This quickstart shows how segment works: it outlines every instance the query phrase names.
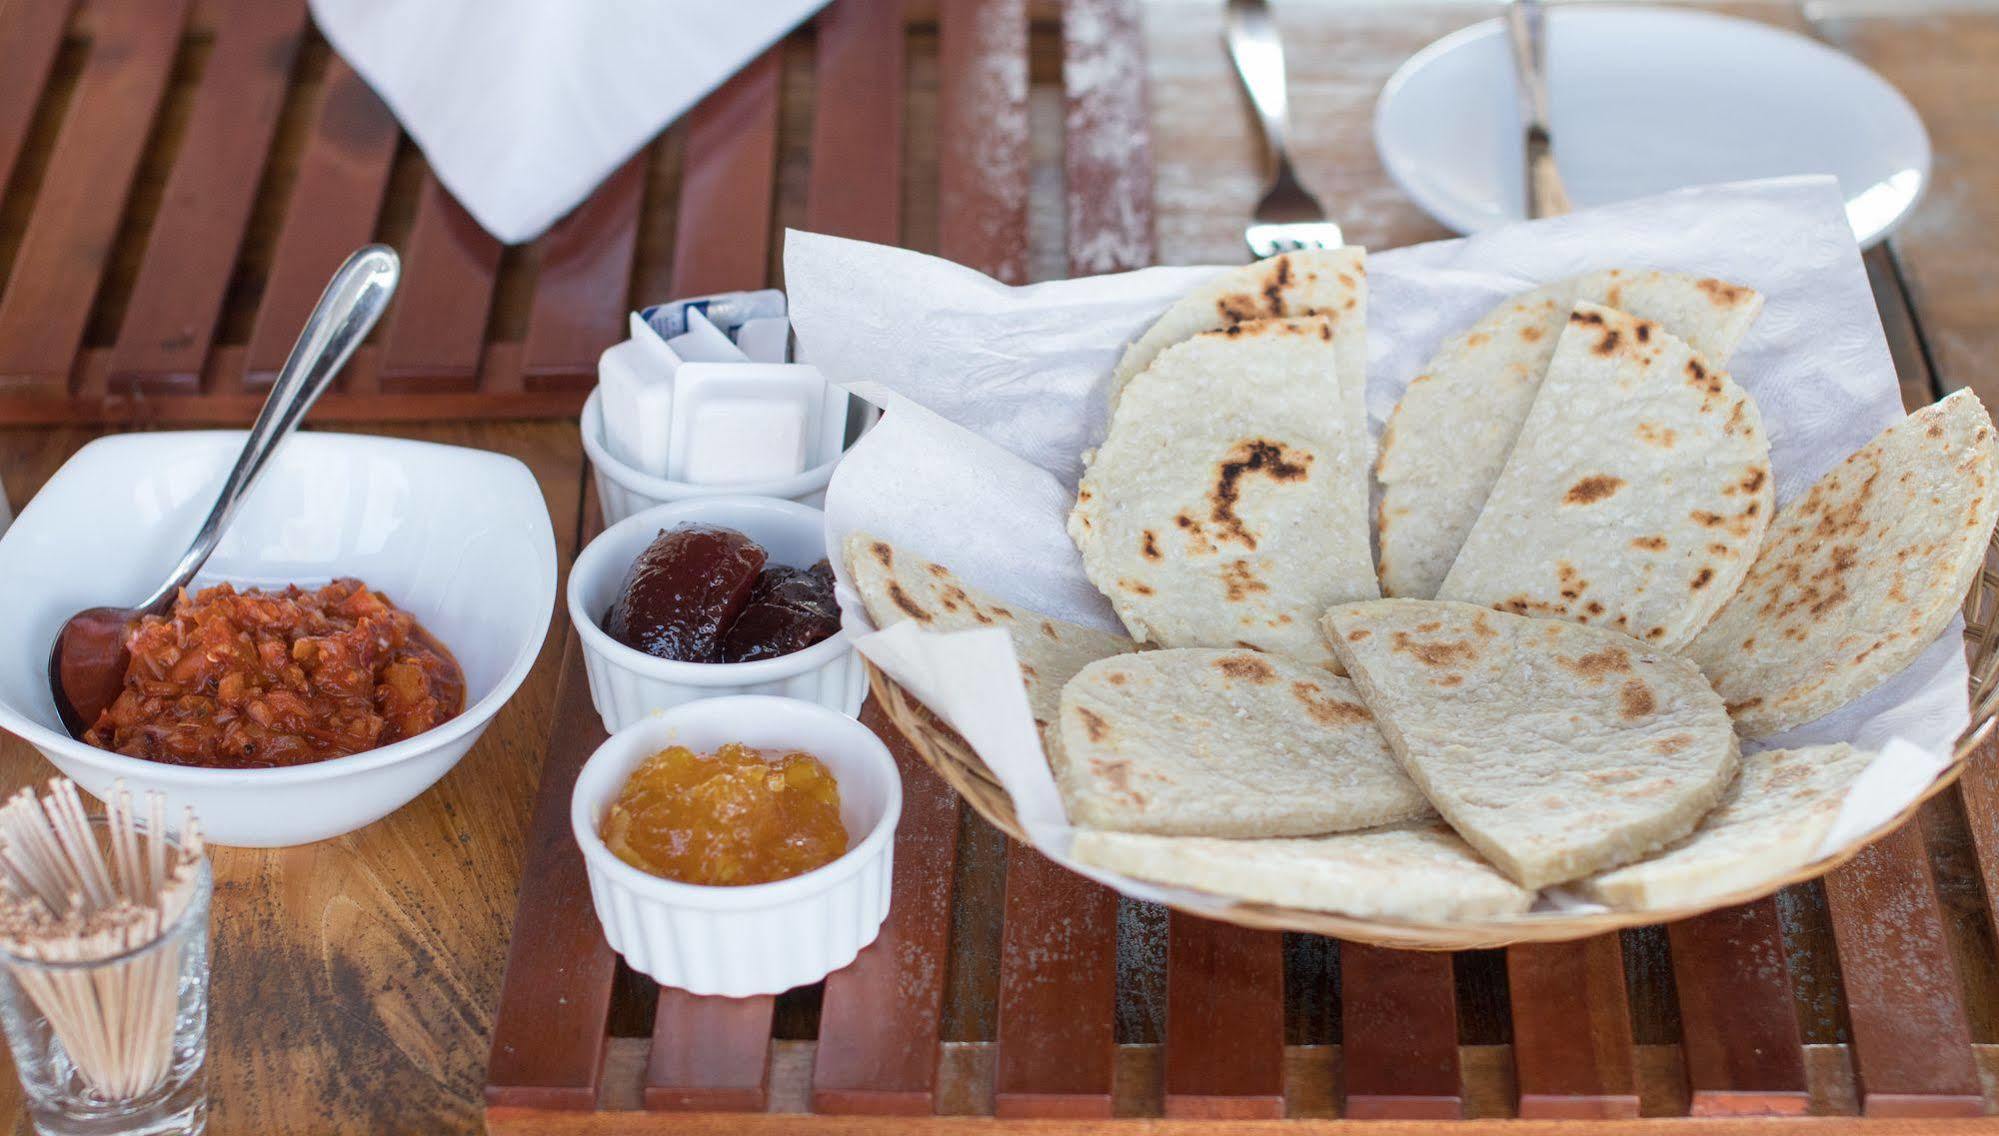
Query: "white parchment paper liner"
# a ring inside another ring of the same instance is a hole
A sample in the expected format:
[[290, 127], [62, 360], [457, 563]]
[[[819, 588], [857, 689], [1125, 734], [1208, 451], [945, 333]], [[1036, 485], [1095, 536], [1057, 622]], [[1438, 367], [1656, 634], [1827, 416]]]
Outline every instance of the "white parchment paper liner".
[[[830, 378], [889, 411], [835, 471], [825, 507], [832, 548], [859, 529], [949, 566], [968, 582], [1027, 609], [1105, 629], [1121, 630], [1108, 605], [1089, 583], [1063, 526], [1082, 467], [1080, 454], [1103, 435], [1108, 378], [1122, 349], [1178, 297], [1219, 267], [1162, 268], [1012, 288], [937, 257], [795, 231], [786, 242], [786, 283], [800, 346]], [[1647, 267], [1690, 272], [1748, 284], [1766, 295], [1766, 309], [1730, 364], [1735, 379], [1757, 399], [1768, 433], [1780, 506], [1902, 414], [1900, 391], [1868, 281], [1833, 178], [1807, 177], [1703, 187], [1369, 256], [1367, 410], [1377, 437], [1406, 385], [1440, 344], [1511, 294], [1599, 267]], [[1010, 793], [1023, 826], [1039, 851], [1132, 897], [1219, 908], [1227, 900], [1102, 872], [1070, 859], [1071, 829], [1037, 738], [1006, 635], [996, 630], [936, 635], [910, 624], [874, 631], [837, 556], [843, 615], [862, 652], [963, 734]], [[1842, 849], [1913, 801], [1941, 772], [1969, 716], [1961, 620], [1903, 673], [1845, 709], [1768, 741], [1769, 748], [1845, 740], [1881, 754], [1857, 781], [1819, 855]], [[1588, 905], [1551, 891], [1540, 906], [1571, 912]]]

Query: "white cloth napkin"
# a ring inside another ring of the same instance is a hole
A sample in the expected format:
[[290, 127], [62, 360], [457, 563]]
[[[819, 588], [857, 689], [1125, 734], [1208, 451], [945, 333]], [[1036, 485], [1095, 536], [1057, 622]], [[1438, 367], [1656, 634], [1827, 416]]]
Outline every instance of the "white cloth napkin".
[[[788, 233], [785, 276], [799, 345], [830, 378], [891, 412], [845, 456], [826, 497], [829, 547], [860, 529], [950, 566], [970, 583], [1028, 609], [1110, 630], [1117, 621], [1085, 576], [1063, 525], [1081, 469], [1079, 453], [1103, 437], [1108, 376], [1121, 350], [1171, 302], [1218, 268], [1166, 268], [1009, 288], [963, 267], [908, 251], [811, 234]], [[1865, 272], [1833, 178], [1805, 177], [1690, 189], [1368, 257], [1369, 424], [1378, 434], [1407, 384], [1443, 340], [1516, 291], [1603, 266], [1644, 266], [1716, 275], [1762, 290], [1767, 307], [1730, 363], [1733, 377], [1760, 402], [1780, 506], [1902, 414], [1900, 391]], [[861, 651], [959, 729], [1008, 789], [1030, 839], [1046, 854], [1133, 897], [1213, 905], [1217, 900], [1091, 869], [1068, 857], [1071, 830], [1023, 700], [1010, 642], [1002, 631], [927, 634], [910, 622], [876, 633], [861, 610], [839, 563], [843, 616]], [[1853, 789], [1821, 855], [1853, 845], [1933, 782], [1969, 716], [1961, 620], [1903, 672], [1845, 709], [1771, 740], [1773, 746], [1848, 741], [1881, 754]]]
[[507, 244], [533, 239], [576, 205], [657, 133], [827, 1], [761, 0], [747, 4], [718, 4], [708, 0], [311, 0], [310, 7], [324, 36], [381, 97], [422, 151], [441, 182], [489, 232]]

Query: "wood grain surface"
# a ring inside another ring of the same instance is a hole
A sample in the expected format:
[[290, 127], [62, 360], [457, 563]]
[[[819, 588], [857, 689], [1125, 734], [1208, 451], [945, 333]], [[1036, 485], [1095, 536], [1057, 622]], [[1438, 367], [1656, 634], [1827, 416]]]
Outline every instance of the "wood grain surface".
[[[410, 268], [460, 285], [419, 287], [442, 312], [435, 332], [384, 328], [316, 418], [518, 455], [541, 479], [567, 564], [580, 526], [585, 472], [572, 420], [470, 423], [497, 389], [529, 413], [556, 413], [628, 303], [660, 300], [705, 277], [722, 287], [768, 279], [773, 219], [946, 252], [1016, 278], [1129, 264], [1136, 151], [1062, 144], [1132, 112], [1128, 87], [1077, 81], [1091, 59], [1112, 75], [1132, 61], [1080, 51], [1079, 28], [1141, 26], [1157, 259], [1235, 262], [1261, 159], [1252, 121], [1219, 49], [1220, 6], [1208, 0], [844, 0], [737, 82], [743, 105], [676, 124], [577, 218], [512, 254], [460, 237], [381, 103], [308, 29], [279, 84], [243, 44], [280, 46], [299, 5], [257, 6], [258, 24], [236, 22], [238, 0], [54, 0], [0, 5], [0, 275], [0, 390], [198, 384], [245, 417], [335, 263], [367, 239], [417, 239]], [[1468, 1124], [1569, 1105], [1627, 1115], [1795, 1109], [1801, 1097], [1810, 1120], [1704, 1118], [1704, 1131], [1848, 1130], [1851, 1117], [1991, 1112], [1999, 1031], [1999, 930], [1989, 898], [1999, 881], [1999, 775], [1988, 752], [1951, 796], [1840, 879], [1791, 891], [1733, 923], [1674, 927], [1654, 953], [1593, 946], [1566, 965], [1509, 968], [1480, 953], [1455, 960], [1455, 1014], [1445, 1014], [1435, 959], [1400, 973], [1349, 947], [1332, 973], [1273, 949], [1226, 957], [1174, 920], [1181, 971], [1235, 957], [1223, 977], [1263, 991], [1308, 978], [1315, 994], [1204, 1007], [1176, 983], [1163, 1034], [1110, 1052], [1112, 1114], [1291, 1113], [1299, 1131], [1335, 1131], [1414, 1081], [1424, 1109], [1444, 1101], [1451, 1058]], [[515, 916], [523, 860], [567, 839], [528, 828], [536, 790], [558, 801], [589, 736], [547, 742], [561, 688], [561, 617], [527, 682], [471, 754], [431, 792], [365, 831], [300, 850], [218, 852], [212, 1065], [215, 1133], [522, 1131], [632, 1131], [637, 1112], [699, 1085], [707, 1029], [697, 1008], [647, 1020], [665, 1028], [604, 1037], [613, 960], [558, 975], [529, 1014], [544, 1036], [491, 1036], [507, 957], [591, 920], [579, 886], [544, 876]], [[974, 1132], [1004, 1098], [1001, 941], [953, 956], [949, 916], [918, 919], [892, 969], [835, 976], [820, 1003], [770, 1007], [769, 1027], [724, 1031], [738, 1051], [708, 1106], [771, 1111], [674, 1113], [675, 1131]], [[1729, 10], [1823, 36], [1878, 68], [1919, 107], [1936, 147], [1936, 181], [1909, 224], [1866, 260], [1908, 403], [1965, 385], [1999, 398], [1988, 368], [1999, 305], [1999, 162], [1992, 158], [1999, 12], [1751, 3]], [[1411, 51], [1498, 9], [1489, 3], [1280, 4], [1292, 72], [1300, 168], [1357, 240], [1381, 249], [1447, 235], [1393, 187], [1374, 152], [1368, 117], [1382, 81]], [[947, 911], [954, 879], [981, 902], [1004, 903], [1008, 858], [991, 848], [957, 862], [958, 809], [941, 790], [907, 910]], [[698, 250], [679, 199], [704, 190], [702, 153], [778, 170], [763, 198], [723, 201], [752, 218], [745, 246]], [[17, 508], [94, 429], [0, 428], [0, 479]], [[1767, 975], [1723, 976], [1748, 943], [1783, 947], [1802, 1063], [1793, 1063]], [[457, 388], [425, 409], [434, 422], [387, 424], [414, 412], [376, 396], [381, 377]], [[1588, 1045], [1589, 1085], [1549, 1075], [1537, 1057], [1564, 1028]], [[509, 1081], [509, 1054], [536, 1043], [580, 1057], [562, 1077]], [[1206, 1054], [1187, 1035], [1254, 1004], [1253, 1023], [1221, 1027], [1254, 1061]], [[1135, 994], [1148, 968], [1117, 959], [1118, 1022], [1152, 1022]], [[50, 772], [25, 745], [5, 739], [0, 774], [17, 786]], [[1027, 108], [945, 131], [984, 89]], [[200, 421], [183, 408], [111, 394], [137, 422]], [[1887, 1120], [1868, 1132], [1950, 1131], [1959, 1119]], [[915, 1012], [885, 1019], [877, 993], [908, 986]], [[190, 224], [236, 247], [172, 251]], [[1159, 1130], [1230, 1131], [1241, 1121], [1156, 1120]], [[939, 198], [992, 223], [946, 229]], [[994, 42], [1011, 44], [998, 66], [955, 66]], [[1422, 1029], [1404, 1049], [1369, 1018]], [[843, 1108], [944, 1115], [799, 1117]], [[0, 1076], [0, 1113], [18, 1117], [18, 1087]], [[261, 167], [245, 139], [260, 128], [274, 139]], [[1407, 999], [1380, 999], [1418, 971], [1426, 979]], [[223, 75], [241, 75], [241, 100], [213, 95]], [[1596, 1120], [1591, 1131], [1633, 1131], [1650, 1121]], [[1447, 1055], [1438, 1040], [1452, 1018], [1463, 1044]], [[1511, 1119], [1513, 1133], [1572, 1129]], [[176, 157], [212, 155], [208, 175]], [[1550, 1023], [1547, 1006], [1583, 1007]]]
[[1792, 977], [1787, 962], [1776, 902], [1768, 900], [1718, 911], [1668, 927], [1693, 1109], [1696, 1115], [1792, 1115], [1805, 1113], [1808, 1099], [1802, 1044], [1792, 1002]]
[[1569, 943], [1509, 947], [1507, 967], [1521, 1116], [1526, 1118], [1608, 1120], [1639, 1115], [1632, 1032], [1619, 937], [1606, 935]]
[[1346, 1084], [1346, 1115], [1357, 1119], [1452, 1120], [1463, 1116], [1460, 1082], [1457, 1006], [1450, 954], [1403, 952], [1349, 942], [1340, 949], [1342, 1037]]

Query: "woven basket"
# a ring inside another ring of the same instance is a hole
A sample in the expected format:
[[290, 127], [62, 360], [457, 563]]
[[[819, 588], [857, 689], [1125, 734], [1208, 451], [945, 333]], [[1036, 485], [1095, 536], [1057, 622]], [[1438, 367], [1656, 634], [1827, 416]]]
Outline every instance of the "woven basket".
[[[1971, 755], [1989, 741], [1999, 709], [1999, 576], [1999, 533], [1995, 533], [1984, 567], [1973, 582], [1965, 604], [1972, 712], [1969, 726], [1958, 740], [1951, 764], [1922, 795], [1887, 822], [1843, 850], [1750, 889], [1722, 896], [1700, 905], [1658, 910], [1581, 914], [1545, 912], [1492, 921], [1443, 924], [1356, 918], [1334, 913], [1256, 903], [1236, 903], [1219, 910], [1197, 910], [1194, 914], [1251, 928], [1306, 932], [1399, 949], [1444, 950], [1480, 949], [1517, 943], [1566, 941], [1632, 927], [1669, 922], [1763, 898], [1787, 886], [1822, 876], [1854, 856], [1867, 844], [1900, 827], [1930, 798], [1958, 779]], [[873, 694], [922, 759], [975, 808], [980, 815], [1014, 839], [1027, 842], [1008, 792], [965, 740], [886, 674], [870, 663], [866, 667]]]

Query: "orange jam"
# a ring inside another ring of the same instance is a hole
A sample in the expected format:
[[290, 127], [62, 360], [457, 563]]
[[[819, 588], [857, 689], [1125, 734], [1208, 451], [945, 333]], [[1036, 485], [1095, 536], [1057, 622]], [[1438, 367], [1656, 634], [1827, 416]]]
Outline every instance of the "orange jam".
[[658, 877], [700, 885], [748, 885], [790, 878], [831, 862], [847, 850], [848, 836], [842, 824], [837, 780], [820, 760], [804, 752], [769, 754], [731, 742], [710, 757], [676, 745], [649, 757], [631, 774], [609, 811], [600, 834], [611, 851], [623, 861]]

